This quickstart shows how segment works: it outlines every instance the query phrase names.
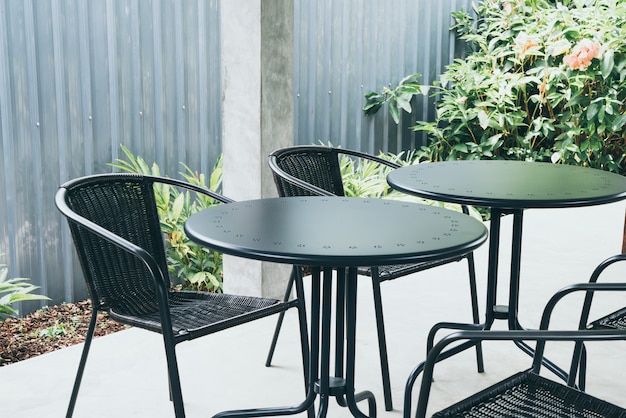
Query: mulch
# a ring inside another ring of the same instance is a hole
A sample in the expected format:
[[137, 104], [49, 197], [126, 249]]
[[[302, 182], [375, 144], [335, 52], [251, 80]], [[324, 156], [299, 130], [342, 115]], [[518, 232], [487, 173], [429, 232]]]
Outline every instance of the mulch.
[[[0, 366], [10, 365], [26, 359], [84, 342], [92, 311], [90, 300], [85, 300], [74, 303], [62, 304], [44, 308], [27, 315], [22, 318], [9, 318], [4, 322], [0, 322]], [[109, 318], [106, 313], [99, 313], [95, 333], [95, 337], [107, 335], [129, 327]]]

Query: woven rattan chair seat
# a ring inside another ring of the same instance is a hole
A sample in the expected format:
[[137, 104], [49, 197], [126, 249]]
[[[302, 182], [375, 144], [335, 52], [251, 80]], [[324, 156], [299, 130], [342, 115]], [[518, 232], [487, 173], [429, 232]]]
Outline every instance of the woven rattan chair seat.
[[[261, 309], [282, 305], [279, 300], [215, 293], [184, 291], [174, 291], [169, 293], [169, 303], [171, 315], [173, 333], [176, 338], [185, 337], [193, 338], [200, 335], [205, 335], [233, 325], [243, 315]], [[111, 310], [110, 314], [112, 318], [139, 327], [148, 329], [157, 332], [161, 332], [161, 325], [160, 314], [158, 310], [142, 315], [127, 315]]]
[[613, 329], [626, 330], [626, 307], [625, 307], [613, 313], [595, 321], [589, 324], [588, 329]]
[[[383, 281], [390, 280], [429, 269], [435, 267], [464, 259], [466, 256], [457, 257], [410, 264], [388, 265], [378, 267], [378, 274], [381, 282]], [[359, 267], [358, 273], [367, 276], [372, 276], [372, 267]]]
[[527, 418], [559, 418], [563, 417], [574, 418], [626, 418], [626, 410], [604, 401], [598, 399], [578, 390], [557, 383], [530, 372], [521, 372], [467, 399], [433, 415], [433, 418], [467, 417], [472, 418], [501, 418], [506, 417]]

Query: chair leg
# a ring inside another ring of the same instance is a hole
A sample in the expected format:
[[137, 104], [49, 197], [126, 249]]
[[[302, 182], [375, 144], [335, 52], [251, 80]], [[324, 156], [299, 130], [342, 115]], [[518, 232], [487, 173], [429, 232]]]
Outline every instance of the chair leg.
[[[270, 367], [273, 357], [280, 332], [282, 325], [284, 319], [285, 311], [279, 313], [277, 322], [268, 354], [265, 364], [266, 367]], [[287, 288], [284, 297], [283, 301], [286, 302], [289, 300], [292, 290], [296, 278], [301, 279], [300, 266], [294, 266], [288, 282]]]
[[[474, 324], [480, 324], [477, 290], [475, 268], [473, 253], [467, 255], [469, 278], [471, 300], [473, 320]], [[479, 373], [484, 372], [484, 364], [482, 348], [482, 345], [479, 341], [476, 346], [477, 368]]]
[[171, 333], [164, 332], [163, 335], [167, 362], [170, 399], [174, 403], [175, 418], [184, 418], [185, 414], [181, 387], [175, 348], [175, 344], [174, 339]]
[[376, 320], [379, 351], [385, 406], [385, 410], [389, 411], [393, 410], [393, 404], [392, 400], [390, 378], [388, 358], [382, 304], [382, 298], [380, 286], [380, 281], [377, 268], [372, 268], [372, 285]]
[[66, 418], [70, 418], [72, 417], [80, 386], [89, 351], [97, 320], [98, 311], [94, 306], [88, 328], [81, 357], [70, 400], [66, 414]]

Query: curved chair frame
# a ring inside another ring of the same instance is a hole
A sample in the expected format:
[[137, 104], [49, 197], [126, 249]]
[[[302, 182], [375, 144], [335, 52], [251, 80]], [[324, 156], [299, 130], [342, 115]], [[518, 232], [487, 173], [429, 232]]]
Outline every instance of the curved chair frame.
[[297, 298], [288, 301], [205, 292], [179, 291], [171, 289], [163, 241], [153, 188], [156, 184], [172, 186], [201, 194], [225, 204], [233, 201], [205, 188], [169, 178], [124, 173], [95, 175], [72, 180], [62, 185], [56, 193], [55, 202], [60, 212], [67, 218], [93, 306], [93, 310], [66, 417], [72, 417], [99, 311], [107, 311], [114, 320], [163, 334], [170, 390], [176, 417], [185, 416], [175, 348], [177, 344], [294, 308], [298, 309], [305, 382], [308, 371], [308, 341], [303, 289], [299, 281], [295, 281]]
[[[562, 289], [551, 298], [544, 309], [539, 330], [484, 331], [461, 331], [445, 337], [429, 352], [427, 359], [413, 370], [406, 384], [403, 418], [411, 418], [411, 398], [412, 388], [419, 374], [423, 372], [417, 405], [416, 418], [425, 418], [433, 377], [434, 364], [442, 360], [438, 357], [449, 344], [465, 341], [477, 342], [492, 341], [537, 341], [537, 346], [530, 369], [516, 374], [441, 411], [435, 413], [432, 417], [480, 416], [485, 418], [507, 416], [540, 418], [557, 416], [557, 411], [561, 411], [560, 416], [626, 418], [626, 409], [614, 405], [584, 393], [573, 383], [575, 374], [567, 385], [539, 376], [547, 341], [569, 341], [581, 348], [586, 341], [607, 341], [626, 340], [626, 330], [606, 329], [602, 331], [584, 329], [574, 330], [548, 330], [551, 315], [558, 302], [566, 296], [575, 292], [584, 292], [588, 295], [600, 291], [626, 291], [626, 283], [585, 283], [568, 286]], [[572, 359], [572, 369], [576, 369], [580, 361], [581, 352], [576, 350]], [[588, 310], [584, 307], [581, 314], [581, 323], [587, 323]]]

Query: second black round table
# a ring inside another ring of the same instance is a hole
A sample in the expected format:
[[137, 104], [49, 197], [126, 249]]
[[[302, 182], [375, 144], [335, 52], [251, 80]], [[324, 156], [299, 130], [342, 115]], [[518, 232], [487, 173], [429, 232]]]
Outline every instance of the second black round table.
[[[612, 203], [626, 198], [626, 177], [605, 171], [577, 166], [532, 162], [493, 160], [475, 160], [426, 163], [402, 167], [391, 172], [386, 179], [394, 189], [413, 195], [445, 202], [488, 207], [491, 214], [490, 224], [489, 253], [485, 328], [490, 328], [495, 319], [506, 319], [510, 329], [521, 329], [518, 316], [523, 213], [525, 209], [540, 208], [571, 208]], [[497, 279], [501, 216], [513, 213], [512, 250], [508, 305], [496, 305]], [[520, 347], [530, 355], [533, 351], [526, 344], [519, 342]], [[433, 345], [430, 335], [429, 346]]]

